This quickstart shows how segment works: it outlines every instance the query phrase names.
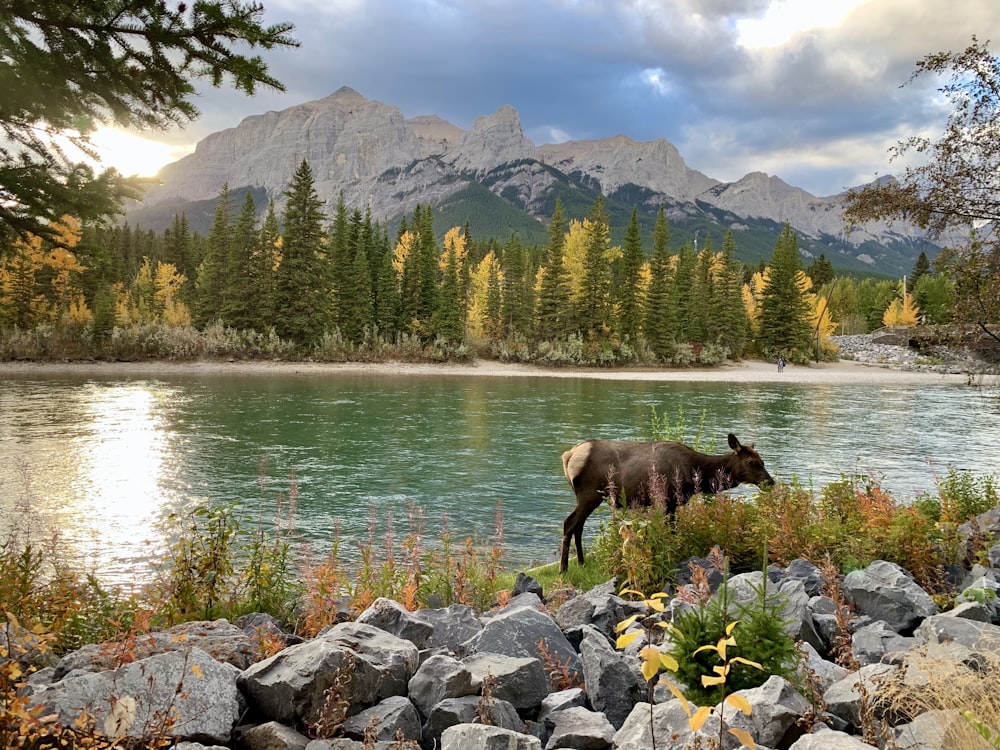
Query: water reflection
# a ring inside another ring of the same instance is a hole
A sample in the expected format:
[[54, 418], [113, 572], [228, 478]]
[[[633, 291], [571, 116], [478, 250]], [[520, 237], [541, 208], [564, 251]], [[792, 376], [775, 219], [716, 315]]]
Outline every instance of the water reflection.
[[[818, 486], [855, 472], [884, 477], [886, 488], [903, 499], [934, 488], [935, 473], [973, 465], [993, 467], [1000, 458], [1000, 418], [970, 390], [959, 386], [802, 386], [793, 384], [661, 383], [593, 380], [344, 375], [313, 377], [179, 377], [158, 380], [12, 379], [0, 383], [0, 526], [11, 523], [26, 497], [32, 511], [63, 533], [66, 549], [107, 578], [131, 578], [133, 562], [149, 555], [159, 516], [193, 499], [241, 504], [271, 519], [277, 494], [289, 494], [288, 475], [294, 470], [298, 487], [298, 527], [306, 539], [327, 550], [335, 527], [341, 527], [342, 549], [350, 554], [367, 535], [370, 507], [381, 520], [392, 514], [397, 538], [406, 533], [408, 508], [419, 505], [426, 517], [425, 538], [437, 539], [445, 524], [456, 537], [490, 538], [497, 501], [503, 502], [508, 561], [513, 565], [555, 559], [562, 521], [575, 501], [561, 473], [560, 454], [572, 444], [591, 437], [644, 439], [649, 436], [651, 407], [672, 421], [681, 418], [691, 434], [703, 420], [703, 436], [721, 453], [730, 430], [759, 449], [774, 477]], [[268, 478], [262, 485], [259, 466], [263, 458]]]
[[151, 382], [90, 384], [66, 389], [43, 382], [27, 384], [16, 392], [4, 389], [0, 398], [1, 423], [0, 436], [4, 457], [0, 472], [0, 485], [7, 495], [1, 524], [5, 531], [17, 527], [46, 540], [58, 537], [57, 550], [67, 551], [75, 561], [109, 579], [119, 579], [135, 569], [135, 561], [147, 558], [156, 535], [153, 521], [174, 499], [163, 494], [159, 482], [173, 460], [162, 407], [174, 397], [170, 390]]

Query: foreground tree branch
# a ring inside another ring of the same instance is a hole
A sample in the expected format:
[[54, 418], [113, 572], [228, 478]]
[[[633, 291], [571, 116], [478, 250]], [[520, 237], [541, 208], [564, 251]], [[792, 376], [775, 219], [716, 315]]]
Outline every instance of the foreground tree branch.
[[111, 170], [98, 175], [88, 164], [78, 163], [82, 155], [95, 156], [88, 138], [100, 125], [160, 129], [193, 121], [200, 114], [192, 102], [197, 79], [208, 79], [216, 88], [226, 83], [251, 96], [261, 86], [283, 90], [260, 56], [242, 54], [239, 48], [264, 49], [298, 46], [290, 24], [263, 25], [263, 5], [239, 0], [197, 0], [193, 3], [159, 0], [8, 0], [0, 17], [0, 149], [0, 254], [12, 238], [29, 234], [49, 237], [48, 224], [65, 213], [87, 221], [114, 214], [124, 199], [138, 196], [138, 183]]
[[844, 217], [851, 223], [898, 220], [921, 226], [936, 236], [967, 238], [965, 242], [954, 242], [936, 258], [936, 266], [953, 275], [956, 283], [956, 319], [1000, 342], [1000, 237], [996, 228], [1000, 215], [1000, 59], [989, 51], [989, 42], [980, 43], [974, 35], [971, 45], [961, 52], [938, 52], [920, 60], [906, 85], [926, 74], [939, 76], [943, 82], [939, 89], [953, 108], [941, 137], [937, 141], [915, 136], [897, 144], [891, 151], [891, 161], [913, 154], [921, 156], [921, 165], [908, 167], [897, 179], [884, 179], [848, 193]]

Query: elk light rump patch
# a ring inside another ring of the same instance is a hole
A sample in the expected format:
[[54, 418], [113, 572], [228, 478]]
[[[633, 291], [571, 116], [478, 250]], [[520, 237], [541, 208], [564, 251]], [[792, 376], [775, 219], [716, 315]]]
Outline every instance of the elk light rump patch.
[[745, 483], [758, 485], [775, 483], [753, 445], [743, 445], [731, 432], [727, 439], [732, 452], [722, 455], [705, 455], [681, 443], [665, 441], [648, 442], [591, 440], [580, 443], [561, 455], [564, 473], [575, 493], [577, 505], [564, 522], [559, 571], [566, 571], [571, 540], [575, 540], [578, 562], [583, 565], [582, 532], [586, 519], [606, 498], [619, 506], [622, 496], [630, 506], [645, 507], [661, 501], [669, 515], [696, 494], [723, 491]]

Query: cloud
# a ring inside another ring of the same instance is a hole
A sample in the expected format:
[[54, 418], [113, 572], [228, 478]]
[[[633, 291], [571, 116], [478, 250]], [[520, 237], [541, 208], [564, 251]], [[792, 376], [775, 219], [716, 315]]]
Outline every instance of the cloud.
[[203, 115], [182, 132], [163, 136], [172, 143], [192, 142], [214, 131], [235, 126], [245, 116], [321, 98], [347, 84], [369, 98], [400, 107], [406, 117], [434, 113], [463, 128], [508, 103], [518, 110], [525, 133], [537, 143], [609, 137], [622, 132], [638, 140], [666, 139], [676, 145], [690, 166], [718, 179], [733, 180], [752, 170], [766, 171], [819, 195], [833, 194], [858, 181], [892, 171], [886, 152], [895, 142], [917, 132], [935, 132], [945, 117], [930, 80], [900, 89], [924, 54], [967, 47], [974, 32], [1000, 27], [1000, 3], [963, 0], [629, 0], [273, 0], [267, 3], [266, 21], [292, 20], [302, 48], [264, 53], [272, 72], [287, 85], [287, 93], [265, 92], [250, 99], [228, 89], [203, 89], [196, 103]]

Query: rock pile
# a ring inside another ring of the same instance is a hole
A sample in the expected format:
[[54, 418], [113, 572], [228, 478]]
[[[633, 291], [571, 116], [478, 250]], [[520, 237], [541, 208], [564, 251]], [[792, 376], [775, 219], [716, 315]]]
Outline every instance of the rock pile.
[[838, 346], [840, 357], [868, 364], [878, 365], [911, 371], [950, 373], [958, 373], [979, 372], [983, 367], [982, 360], [966, 352], [944, 347], [937, 347], [920, 351], [907, 346], [876, 342], [871, 334], [858, 335], [831, 336], [831, 341]]
[[[87, 647], [38, 672], [30, 678], [30, 702], [68, 726], [85, 714], [97, 731], [113, 737], [136, 738], [166, 732], [188, 749], [227, 747], [254, 750], [344, 750], [365, 748], [520, 749], [638, 750], [656, 745], [671, 748], [705, 747], [719, 732], [718, 710], [699, 732], [691, 732], [683, 705], [666, 690], [655, 690], [653, 706], [638, 667], [641, 639], [623, 651], [614, 649], [615, 625], [635, 613], [648, 614], [644, 603], [619, 598], [614, 580], [571, 597], [551, 612], [532, 579], [520, 576], [513, 598], [501, 610], [479, 617], [465, 606], [410, 612], [392, 600], [379, 599], [353, 622], [341, 622], [307, 642], [288, 637], [285, 649], [252, 664], [261, 631], [275, 626], [261, 615], [232, 624], [225, 621], [193, 623], [159, 633], [134, 648], [137, 660], [116, 667], [109, 657], [114, 647]], [[963, 577], [958, 606], [946, 612], [900, 567], [881, 560], [845, 576], [839, 585], [852, 606], [849, 649], [857, 666], [852, 672], [830, 660], [843, 631], [843, 608], [822, 593], [822, 576], [812, 564], [802, 559], [782, 568], [731, 577], [730, 592], [736, 599], [765, 585], [783, 598], [788, 632], [800, 640], [812, 695], [807, 697], [786, 679], [773, 675], [762, 686], [739, 693], [753, 709], [748, 716], [727, 708], [725, 724], [748, 732], [761, 750], [865, 750], [874, 747], [861, 740], [867, 722], [876, 717], [898, 749], [927, 750], [940, 746], [943, 734], [965, 721], [958, 712], [922, 711], [890, 699], [892, 686], [918, 692], [948, 665], [950, 670], [982, 676], [1000, 641], [1000, 543], [990, 549], [990, 566], [955, 572]], [[1000, 534], [1000, 507], [978, 518], [978, 528], [995, 540]], [[675, 599], [674, 607], [692, 606]]]

